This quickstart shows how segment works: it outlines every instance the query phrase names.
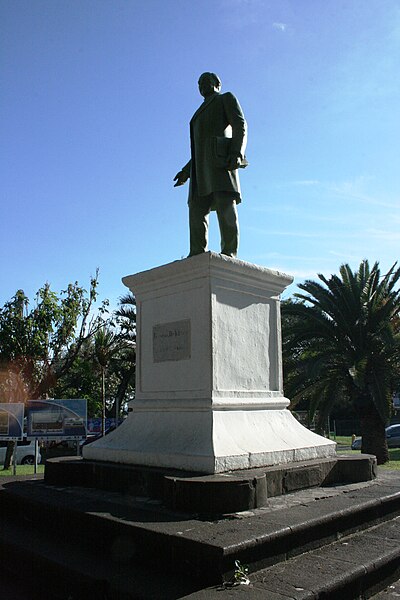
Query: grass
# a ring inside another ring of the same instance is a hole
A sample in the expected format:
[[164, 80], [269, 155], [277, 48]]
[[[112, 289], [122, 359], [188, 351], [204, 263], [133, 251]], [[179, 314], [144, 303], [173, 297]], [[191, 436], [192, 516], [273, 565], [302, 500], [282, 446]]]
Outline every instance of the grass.
[[[16, 472], [17, 476], [28, 475], [33, 475], [34, 473], [34, 466], [30, 465], [17, 465], [16, 470]], [[0, 468], [0, 477], [3, 476], [13, 476], [13, 467], [11, 467], [11, 468], [7, 470], [2, 470], [4, 469]], [[39, 474], [44, 473], [44, 465], [38, 465], [37, 469], [37, 473]]]
[[[400, 448], [389, 448], [389, 458], [390, 458], [389, 462], [379, 466], [380, 469], [393, 470], [400, 470]], [[342, 454], [351, 454], [357, 455], [355, 454], [360, 454], [360, 450], [344, 450], [337, 453]]]
[[[400, 448], [389, 448], [389, 455], [390, 459], [388, 463], [382, 465], [381, 464], [379, 468], [390, 470], [400, 470]], [[351, 436], [336, 436], [336, 441], [339, 446], [351, 446], [352, 440]], [[337, 452], [347, 454], [358, 454], [361, 452], [358, 450], [340, 450], [340, 448]], [[331, 439], [334, 440], [334, 437], [331, 433]]]
[[382, 468], [387, 469], [396, 470], [400, 470], [400, 449], [398, 448], [392, 448], [394, 449], [389, 449], [389, 451], [390, 461], [384, 465], [382, 465]]
[[331, 434], [330, 439], [337, 442], [338, 445], [349, 446], [351, 446], [352, 441], [352, 437], [350, 436], [336, 436], [336, 439], [332, 433]]

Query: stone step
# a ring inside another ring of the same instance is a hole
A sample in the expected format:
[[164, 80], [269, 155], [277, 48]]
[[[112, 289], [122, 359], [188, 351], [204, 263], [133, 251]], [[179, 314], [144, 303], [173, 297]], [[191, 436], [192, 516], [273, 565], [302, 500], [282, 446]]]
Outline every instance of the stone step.
[[[92, 555], [85, 549], [42, 531], [42, 536], [27, 527], [26, 523], [11, 523], [3, 516], [0, 523], [0, 547], [2, 558], [2, 565], [14, 570], [16, 576], [21, 577], [21, 572], [31, 581], [36, 593], [41, 592], [49, 599], [78, 600], [89, 595], [92, 599], [127, 600], [148, 599], [159, 600], [184, 598], [195, 600], [221, 598], [221, 590], [225, 598], [246, 596], [249, 600], [261, 598], [272, 600], [284, 600], [351, 599], [367, 598], [399, 576], [400, 562], [400, 548], [398, 542], [400, 531], [400, 519], [398, 518], [344, 538], [339, 541], [273, 566], [250, 574], [251, 586], [239, 586], [234, 588], [215, 586], [193, 592], [194, 584], [190, 578], [176, 577], [161, 570], [159, 564], [145, 567], [138, 561], [127, 563], [108, 556], [100, 557], [92, 548]], [[123, 551], [123, 545], [118, 549]]]
[[250, 574], [251, 585], [232, 588], [216, 586], [193, 592], [194, 583], [182, 573], [177, 577], [163, 572], [155, 565], [144, 567], [136, 562], [130, 564], [108, 557], [89, 556], [87, 550], [45, 534], [32, 536], [28, 535], [26, 524], [9, 524], [3, 515], [1, 522], [0, 548], [3, 568], [8, 567], [20, 579], [22, 573], [31, 582], [36, 594], [43, 593], [50, 600], [78, 600], [89, 595], [92, 599], [125, 600], [151, 599], [158, 600], [185, 598], [192, 600], [210, 600], [245, 596], [250, 600], [256, 599], [279, 600], [356, 599], [369, 597], [399, 576], [400, 562], [400, 548], [398, 542], [400, 531], [400, 519], [397, 518], [341, 540], [274, 566]]
[[119, 492], [127, 492], [132, 495], [147, 496], [161, 501], [165, 506], [178, 511], [218, 514], [249, 510], [267, 505], [269, 498], [307, 488], [342, 483], [355, 483], [372, 480], [376, 477], [376, 457], [369, 455], [339, 455], [329, 458], [296, 462], [287, 464], [208, 475], [173, 470], [86, 460], [79, 457], [62, 457], [46, 460], [45, 481], [48, 485], [81, 486]]
[[126, 543], [123, 538], [116, 541], [108, 553], [102, 555], [97, 548], [88, 549], [84, 541], [84, 532], [81, 532], [82, 544], [63, 539], [62, 533], [53, 529], [40, 531], [23, 522], [10, 522], [3, 514], [0, 518], [0, 549], [2, 573], [7, 572], [7, 579], [14, 582], [14, 589], [19, 586], [25, 592], [29, 589], [31, 595], [23, 597], [46, 598], [46, 600], [81, 600], [86, 597], [95, 600], [163, 600], [183, 597], [197, 588], [194, 582], [183, 574], [178, 578], [165, 570], [151, 565], [143, 565], [140, 560], [130, 556], [131, 548], [126, 552]]
[[400, 580], [389, 583], [385, 588], [376, 594], [372, 596], [372, 600], [398, 600], [400, 596]]
[[193, 581], [194, 588], [218, 584], [232, 576], [236, 559], [249, 566], [252, 573], [337, 540], [341, 537], [375, 525], [397, 516], [400, 511], [400, 474], [391, 474], [390, 478], [382, 475], [372, 482], [326, 488], [317, 488], [270, 499], [267, 507], [250, 511], [232, 514], [216, 520], [174, 512], [165, 508], [151, 500], [121, 494], [90, 489], [47, 486], [42, 481], [11, 482], [3, 486], [0, 495], [0, 514], [7, 515], [7, 520], [23, 524], [29, 529], [31, 541], [47, 532], [56, 539], [77, 546], [90, 555], [112, 558], [113, 548], [122, 547], [124, 553], [144, 569], [155, 568], [186, 575]]
[[388, 597], [387, 592], [376, 595], [374, 594], [398, 578], [400, 573], [400, 516], [392, 520], [325, 546], [317, 550], [310, 551], [297, 557], [250, 574], [250, 584], [233, 587], [214, 586], [185, 596], [186, 600], [209, 600], [233, 597], [237, 598], [279, 600], [356, 600], [373, 597], [380, 598]]

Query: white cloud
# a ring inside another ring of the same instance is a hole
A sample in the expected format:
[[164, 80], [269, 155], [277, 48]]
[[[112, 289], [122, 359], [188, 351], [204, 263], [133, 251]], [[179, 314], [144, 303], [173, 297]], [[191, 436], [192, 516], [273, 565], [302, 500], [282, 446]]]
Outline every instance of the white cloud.
[[320, 184], [320, 181], [316, 180], [297, 180], [299, 181], [295, 181], [291, 182], [291, 185], [302, 186], [314, 186]]
[[330, 271], [328, 271], [319, 267], [315, 267], [314, 269], [298, 269], [290, 270], [289, 274], [299, 279], [310, 279], [317, 280], [318, 278], [317, 274], [321, 272], [327, 276], [330, 276]]
[[328, 193], [346, 199], [356, 200], [370, 205], [382, 207], [400, 209], [400, 201], [395, 202], [373, 196], [365, 192], [365, 188], [374, 180], [369, 176], [361, 175], [348, 180], [342, 181], [321, 181], [316, 179], [304, 180], [296, 180], [283, 183], [282, 187], [288, 186], [301, 187], [319, 187], [322, 193]]
[[335, 257], [346, 260], [346, 262], [350, 261], [357, 261], [361, 262], [362, 259], [360, 259], [359, 255], [351, 254], [347, 252], [338, 252], [330, 249], [329, 254]]
[[294, 231], [271, 230], [248, 226], [245, 230], [250, 231], [267, 236], [275, 236], [300, 238], [313, 239], [353, 239], [356, 237], [365, 237], [366, 234], [363, 232], [353, 233], [355, 232], [347, 233], [334, 233], [336, 232], [328, 233], [326, 231], [316, 232], [310, 233], [296, 230]]
[[400, 241], [400, 232], [398, 231], [381, 230], [372, 228], [366, 231], [367, 236], [370, 236], [376, 239], [378, 239], [386, 241]]
[[[271, 259], [283, 261], [289, 261], [315, 262], [315, 257], [313, 256], [290, 255], [284, 254], [277, 252], [268, 252], [266, 253], [258, 254], [256, 258], [259, 259]], [[334, 263], [334, 258], [327, 257], [326, 261]]]
[[400, 208], [400, 203], [394, 203], [371, 196], [362, 191], [362, 187], [358, 185], [356, 181], [347, 181], [347, 182], [327, 184], [327, 190], [341, 197], [358, 201], [363, 202], [370, 205], [389, 208]]
[[287, 28], [287, 24], [278, 22], [274, 22], [272, 27], [280, 31], [284, 32]]

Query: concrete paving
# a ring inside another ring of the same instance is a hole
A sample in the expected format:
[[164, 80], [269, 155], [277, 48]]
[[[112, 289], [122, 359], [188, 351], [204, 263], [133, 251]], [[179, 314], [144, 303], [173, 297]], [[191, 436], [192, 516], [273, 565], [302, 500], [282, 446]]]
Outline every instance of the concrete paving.
[[24, 584], [21, 580], [21, 578], [16, 577], [7, 572], [0, 570], [0, 597], [5, 600], [27, 600], [28, 598], [31, 600], [39, 600], [39, 597], [34, 592], [29, 585], [29, 583]]
[[400, 596], [400, 580], [399, 580], [387, 586], [384, 590], [373, 596], [373, 600], [399, 600]]

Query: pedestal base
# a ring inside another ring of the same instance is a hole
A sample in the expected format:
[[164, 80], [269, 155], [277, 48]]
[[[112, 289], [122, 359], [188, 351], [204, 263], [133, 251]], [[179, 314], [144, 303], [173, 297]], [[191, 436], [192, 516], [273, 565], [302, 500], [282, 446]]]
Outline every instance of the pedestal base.
[[164, 410], [135, 410], [118, 429], [94, 443], [83, 448], [83, 456], [87, 459], [128, 464], [178, 469], [203, 473], [220, 473], [228, 471], [288, 463], [336, 456], [336, 443], [315, 434], [301, 425], [287, 409], [233, 410], [184, 411]]

